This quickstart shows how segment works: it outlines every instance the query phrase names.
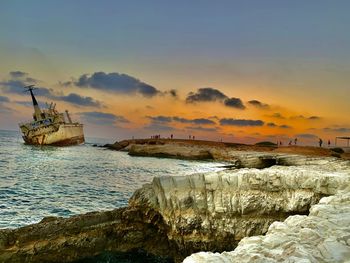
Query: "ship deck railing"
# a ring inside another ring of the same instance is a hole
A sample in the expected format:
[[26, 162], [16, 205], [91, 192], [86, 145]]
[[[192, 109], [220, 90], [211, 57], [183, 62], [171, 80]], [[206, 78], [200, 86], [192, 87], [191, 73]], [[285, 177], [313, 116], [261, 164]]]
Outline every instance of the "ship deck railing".
[[19, 123], [19, 126], [25, 125], [29, 124], [33, 122], [33, 120], [25, 120], [27, 121], [23, 121]]
[[44, 124], [49, 125], [54, 123], [50, 122], [42, 122], [46, 120], [37, 121], [31, 120], [27, 120], [29, 121], [24, 121], [19, 123], [19, 126], [26, 125], [31, 125], [33, 123], [37, 123], [37, 126], [42, 126]]

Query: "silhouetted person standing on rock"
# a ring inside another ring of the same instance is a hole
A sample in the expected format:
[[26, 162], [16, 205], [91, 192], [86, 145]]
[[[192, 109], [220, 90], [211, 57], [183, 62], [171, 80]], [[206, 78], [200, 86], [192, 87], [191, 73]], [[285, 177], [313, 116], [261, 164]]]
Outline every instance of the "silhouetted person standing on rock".
[[330, 147], [331, 143], [330, 139], [329, 141], [328, 139], [328, 147]]
[[320, 137], [319, 140], [319, 147], [322, 147], [323, 141]]
[[294, 144], [297, 145], [297, 138], [294, 139]]

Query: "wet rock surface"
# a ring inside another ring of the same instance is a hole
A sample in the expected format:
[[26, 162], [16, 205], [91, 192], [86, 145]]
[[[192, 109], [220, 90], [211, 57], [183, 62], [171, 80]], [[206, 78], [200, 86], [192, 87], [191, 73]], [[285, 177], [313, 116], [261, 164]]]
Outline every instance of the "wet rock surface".
[[[238, 258], [245, 257], [248, 261], [265, 262], [290, 258], [314, 258], [319, 261], [331, 262], [335, 260], [342, 261], [349, 251], [348, 231], [350, 206], [347, 188], [350, 183], [350, 162], [334, 158], [307, 157], [303, 156], [269, 152], [252, 152], [210, 147], [207, 150], [215, 160], [230, 160], [231, 169], [213, 173], [154, 178], [153, 182], [145, 185], [134, 193], [127, 207], [105, 212], [94, 212], [65, 219], [61, 218], [46, 218], [40, 223], [12, 230], [0, 230], [0, 262], [72, 262], [97, 256], [107, 252], [126, 252], [141, 249], [147, 253], [179, 262], [193, 253], [201, 251], [224, 252], [221, 254], [205, 253], [193, 254], [185, 262], [235, 262]], [[196, 156], [196, 152], [184, 145], [171, 151]], [[146, 146], [156, 146], [156, 153], [160, 148], [164, 151], [163, 144]], [[318, 252], [313, 252], [313, 246], [320, 247]], [[337, 210], [342, 218], [337, 219]], [[309, 230], [303, 230], [305, 225]], [[266, 236], [256, 236], [266, 233]], [[311, 215], [307, 216], [311, 208]]]

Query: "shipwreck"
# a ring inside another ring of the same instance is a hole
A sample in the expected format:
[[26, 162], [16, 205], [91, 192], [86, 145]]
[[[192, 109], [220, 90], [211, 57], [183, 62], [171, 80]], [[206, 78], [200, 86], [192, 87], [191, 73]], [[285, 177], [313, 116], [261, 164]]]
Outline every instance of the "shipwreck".
[[67, 110], [63, 113], [58, 112], [56, 109], [56, 104], [52, 103], [45, 109], [41, 109], [34, 95], [33, 90], [35, 89], [34, 85], [23, 87], [30, 93], [34, 109], [33, 117], [33, 121], [24, 122], [19, 124], [23, 139], [25, 144], [36, 145], [52, 145], [61, 146], [76, 145], [84, 143], [85, 139], [84, 138], [83, 125], [77, 122], [73, 122]]

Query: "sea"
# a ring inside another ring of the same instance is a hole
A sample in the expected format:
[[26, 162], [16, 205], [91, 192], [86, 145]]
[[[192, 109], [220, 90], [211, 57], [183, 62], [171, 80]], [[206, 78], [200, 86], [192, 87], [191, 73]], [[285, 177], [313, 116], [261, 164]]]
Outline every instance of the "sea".
[[136, 189], [140, 188], [143, 184], [150, 183], [155, 176], [172, 176], [223, 170], [224, 163], [202, 161], [194, 161], [146, 157], [131, 157], [125, 152], [113, 151], [95, 146], [114, 142], [110, 140], [95, 138], [86, 138], [86, 143], [78, 146], [62, 147], [25, 145], [19, 132], [0, 130], [0, 228], [15, 228], [39, 222], [45, 217], [51, 216], [66, 217], [88, 212], [109, 210], [127, 205], [128, 200]]

